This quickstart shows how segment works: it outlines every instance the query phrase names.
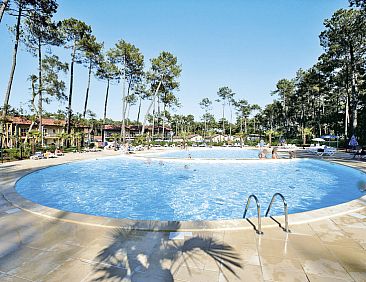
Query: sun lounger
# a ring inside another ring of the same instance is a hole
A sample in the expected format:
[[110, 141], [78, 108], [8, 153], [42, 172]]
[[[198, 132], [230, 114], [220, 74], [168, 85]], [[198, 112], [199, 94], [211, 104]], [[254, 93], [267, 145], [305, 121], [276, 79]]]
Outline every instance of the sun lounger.
[[317, 154], [319, 151], [324, 150], [325, 146], [324, 145], [320, 146], [313, 146], [315, 145], [311, 146], [307, 149], [307, 152], [315, 154]]
[[31, 156], [30, 155], [30, 159], [35, 160], [43, 159], [45, 158], [42, 152], [35, 152], [35, 154]]
[[330, 147], [324, 147], [324, 149], [318, 149], [317, 154], [319, 156], [333, 156], [336, 152], [336, 148]]
[[48, 153], [45, 153], [45, 157], [48, 158], [56, 158], [57, 157], [55, 153], [53, 153], [49, 152], [51, 153], [46, 154]]

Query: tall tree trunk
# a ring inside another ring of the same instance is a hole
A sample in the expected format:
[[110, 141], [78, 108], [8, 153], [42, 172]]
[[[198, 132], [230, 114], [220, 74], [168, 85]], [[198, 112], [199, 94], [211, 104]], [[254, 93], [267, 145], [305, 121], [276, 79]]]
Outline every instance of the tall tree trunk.
[[137, 118], [137, 124], [139, 127], [139, 121], [141, 109], [142, 99], [140, 95], [139, 100], [139, 104]]
[[[88, 99], [89, 95], [90, 83], [91, 76], [92, 64], [91, 60], [89, 61], [88, 74], [88, 80], [86, 92], [84, 106], [83, 115], [83, 119], [85, 119], [87, 110]], [[84, 147], [84, 131], [83, 129], [81, 136], [81, 147]], [[88, 134], [88, 143], [90, 143], [90, 137], [89, 139], [90, 134]], [[89, 127], [88, 130], [89, 132]]]
[[165, 137], [165, 112], [166, 106], [164, 103], [163, 109], [163, 113], [162, 128], [162, 138], [164, 141]]
[[126, 83], [125, 72], [123, 75], [123, 83], [122, 100], [122, 122], [121, 131], [121, 135], [119, 139], [119, 140], [121, 144], [121, 136], [122, 138], [122, 143], [125, 144], [126, 135], [125, 132], [125, 102], [126, 104], [125, 97], [126, 97], [125, 92], [125, 81]]
[[141, 134], [145, 134], [144, 133], [145, 128], [148, 115], [154, 103], [154, 97], [157, 95], [161, 85], [162, 81], [159, 81], [158, 87], [157, 88], [152, 98], [152, 100], [149, 106], [145, 115], [143, 124]]
[[[225, 124], [224, 120], [225, 112], [225, 106], [223, 103], [223, 112], [222, 125], [223, 127], [222, 136], [226, 135], [225, 134]], [[221, 135], [220, 137], [220, 143], [221, 141]]]
[[[3, 133], [3, 129], [8, 109], [11, 90], [16, 66], [17, 57], [17, 53], [19, 45], [20, 30], [21, 22], [22, 5], [22, 1], [20, 0], [19, 3], [18, 13], [17, 18], [16, 31], [15, 42], [13, 52], [12, 65], [9, 79], [6, 92], [5, 93], [3, 106], [2, 115], [0, 121], [0, 133]], [[2, 144], [0, 144], [0, 149], [2, 146]]]
[[346, 68], [346, 83], [345, 88], [346, 96], [345, 115], [345, 135], [347, 138], [349, 133], [350, 119], [350, 101], [349, 84], [349, 80], [350, 82], [349, 75], [349, 66], [347, 63]]
[[129, 115], [131, 106], [132, 105], [128, 103], [126, 106], [127, 107], [126, 110], [126, 123], [128, 127], [130, 123], [129, 122]]
[[[122, 143], [125, 144], [126, 142], [126, 117], [127, 105], [125, 89], [125, 80], [127, 79], [124, 79], [123, 84], [123, 94], [122, 101], [123, 99], [122, 106], [122, 125], [121, 129]], [[131, 85], [131, 80], [128, 85], [127, 94], [127, 96], [129, 96]]]
[[41, 43], [41, 39], [39, 36], [38, 41], [38, 70], [39, 74], [38, 75], [38, 83], [39, 81], [38, 89], [38, 121], [39, 123], [38, 127], [40, 134], [41, 142], [42, 147], [43, 145], [44, 140], [43, 131], [42, 117], [43, 107], [43, 98], [42, 93], [43, 89], [42, 78], [42, 54]]
[[156, 101], [155, 99], [154, 110], [155, 112], [157, 109], [157, 113], [156, 115], [156, 111], [154, 117], [156, 116], [155, 121], [156, 119], [157, 128], [157, 132], [158, 136], [160, 134], [160, 130], [159, 126], [160, 124], [159, 120], [160, 114], [160, 98], [161, 97], [157, 96], [158, 101], [157, 102], [157, 108], [156, 105]]
[[[73, 80], [74, 66], [76, 50], [76, 42], [74, 42], [74, 46], [73, 46], [71, 62], [70, 71], [70, 83], [69, 92], [68, 103], [67, 130], [67, 134], [70, 134], [71, 132], [71, 126], [72, 108], [72, 103], [73, 85]], [[71, 144], [69, 143], [71, 142], [67, 141], [67, 147]]]
[[[32, 94], [31, 105], [32, 109], [35, 114], [36, 117], [37, 115], [37, 110], [35, 104], [35, 98], [37, 94], [35, 92], [35, 82], [36, 81], [32, 80]], [[32, 121], [28, 129], [28, 134], [27, 132], [24, 142], [25, 144], [26, 142], [27, 144], [29, 135], [32, 130], [34, 125], [35, 125], [35, 120], [32, 120]]]
[[152, 116], [153, 115], [152, 128], [152, 132], [151, 136], [153, 142], [154, 139], [155, 129], [155, 106], [156, 108], [155, 101], [155, 95], [153, 98], [153, 112]]
[[2, 18], [6, 8], [8, 4], [9, 0], [3, 0], [3, 2], [0, 7], [0, 24], [2, 19]]
[[352, 134], [355, 134], [355, 131], [357, 127], [358, 122], [357, 118], [358, 114], [357, 112], [358, 100], [358, 93], [356, 78], [355, 60], [354, 55], [353, 45], [351, 45], [350, 48], [351, 78], [351, 95], [352, 99], [350, 104], [351, 108], [351, 124]]
[[232, 110], [231, 103], [229, 103], [230, 115], [230, 119], [229, 130], [230, 140], [231, 142], [232, 128]]
[[106, 120], [107, 106], [109, 93], [110, 81], [108, 78], [107, 82], [107, 86], [105, 98], [104, 107], [103, 122], [105, 125]]
[[207, 111], [204, 118], [204, 136], [203, 136], [205, 140], [207, 133]]
[[349, 117], [349, 96], [347, 92], [346, 97], [345, 114], [345, 129], [344, 133], [346, 137], [348, 137], [348, 133]]
[[91, 59], [89, 63], [88, 74], [88, 80], [85, 99], [84, 106], [83, 117], [85, 120], [87, 109], [88, 99], [89, 95], [90, 83], [91, 78], [92, 64]]

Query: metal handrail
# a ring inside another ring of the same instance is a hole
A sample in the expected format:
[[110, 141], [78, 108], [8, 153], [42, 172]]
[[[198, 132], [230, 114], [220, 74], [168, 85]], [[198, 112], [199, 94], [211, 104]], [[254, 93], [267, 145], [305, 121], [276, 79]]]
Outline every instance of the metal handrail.
[[288, 227], [288, 206], [286, 201], [284, 197], [281, 193], [275, 193], [273, 196], [269, 206], [266, 212], [265, 216], [267, 217], [274, 201], [276, 196], [280, 196], [282, 200], [284, 205], [285, 221], [285, 232], [290, 232], [289, 228]]
[[245, 210], [243, 216], [244, 219], [245, 217], [249, 207], [251, 198], [255, 198], [254, 199], [256, 202], [257, 210], [258, 222], [258, 226], [257, 231], [256, 229], [257, 234], [263, 234], [263, 232], [261, 230], [261, 225], [260, 208], [260, 204], [258, 198], [253, 194], [248, 197], [248, 198]]

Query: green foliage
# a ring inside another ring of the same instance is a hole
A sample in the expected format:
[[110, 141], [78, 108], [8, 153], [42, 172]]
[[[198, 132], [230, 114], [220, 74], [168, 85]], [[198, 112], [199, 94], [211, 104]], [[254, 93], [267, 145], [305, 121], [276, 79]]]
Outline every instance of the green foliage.
[[129, 87], [133, 87], [141, 81], [143, 75], [144, 57], [138, 48], [132, 44], [127, 42], [123, 40], [119, 40], [115, 45], [115, 47], [110, 49], [107, 53], [107, 55], [110, 59], [112, 63], [121, 65], [120, 66], [119, 72], [128, 83]]
[[93, 68], [97, 66], [103, 60], [101, 51], [102, 53], [103, 45], [105, 44], [97, 42], [97, 41], [95, 36], [88, 33], [79, 41], [79, 43], [84, 54], [82, 62], [83, 61], [89, 68], [89, 65]]
[[101, 57], [103, 58], [99, 61], [98, 68], [96, 74], [96, 76], [100, 79], [110, 81], [114, 80], [118, 80], [121, 74], [120, 71], [117, 66], [113, 63], [112, 63], [110, 58], [109, 57], [105, 58]]
[[[65, 93], [65, 82], [59, 79], [59, 72], [66, 73], [68, 70], [68, 64], [60, 61], [58, 56], [55, 55], [49, 56], [46, 55], [42, 62], [42, 70], [43, 76], [42, 78], [43, 82], [42, 91], [46, 93], [50, 97], [54, 97], [59, 101], [68, 99]], [[44, 96], [45, 102], [49, 102], [48, 98]]]
[[38, 54], [41, 50], [42, 46], [49, 45], [54, 45], [58, 46], [62, 44], [62, 40], [60, 38], [58, 30], [58, 25], [52, 21], [52, 16], [57, 10], [57, 5], [56, 1], [52, 0], [48, 0], [44, 1], [38, 1], [43, 3], [43, 7], [41, 10], [37, 7], [28, 11], [28, 14], [24, 21], [25, 25], [23, 30], [22, 37], [23, 41], [28, 48], [28, 49], [34, 56], [38, 56]]
[[21, 147], [17, 148], [3, 149], [3, 159], [7, 161], [11, 161], [25, 159], [29, 158], [31, 154], [31, 148], [28, 146], [26, 146], [22, 145]]
[[181, 67], [178, 63], [177, 57], [170, 53], [165, 51], [164, 51], [159, 54], [160, 55], [156, 58], [151, 59], [151, 70], [147, 73], [147, 77], [148, 81], [151, 85], [151, 89], [157, 89], [160, 81], [161, 83], [158, 93], [168, 93], [179, 89], [179, 83], [177, 79], [180, 75], [181, 71]]
[[62, 38], [64, 41], [64, 43], [70, 42], [74, 45], [70, 46], [65, 46], [69, 48], [75, 46], [77, 50], [83, 51], [83, 44], [86, 42], [82, 40], [86, 38], [87, 37], [89, 37], [92, 31], [90, 26], [89, 26], [83, 22], [74, 18], [68, 18], [70, 19], [65, 19], [60, 22], [60, 30]]
[[71, 146], [67, 148], [63, 148], [63, 152], [65, 153], [76, 152], [78, 148], [74, 146]]

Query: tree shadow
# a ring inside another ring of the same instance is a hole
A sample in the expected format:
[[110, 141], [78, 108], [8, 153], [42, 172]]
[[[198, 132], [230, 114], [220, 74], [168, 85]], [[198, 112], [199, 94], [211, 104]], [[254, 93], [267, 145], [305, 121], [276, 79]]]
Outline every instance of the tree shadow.
[[[110, 279], [119, 281], [125, 279], [133, 281], [139, 280], [148, 281], [174, 281], [173, 277], [178, 271], [181, 266], [185, 266], [190, 274], [191, 267], [199, 267], [203, 265], [203, 261], [211, 260], [217, 265], [217, 269], [226, 269], [237, 277], [236, 268], [243, 268], [239, 256], [232, 247], [210, 236], [201, 235], [188, 237], [184, 240], [170, 240], [168, 232], [151, 232], [135, 230], [133, 226], [129, 228], [118, 228], [114, 230], [111, 235], [112, 240], [110, 244], [100, 251], [95, 260], [96, 261], [92, 281], [102, 281]], [[176, 225], [176, 230], [179, 230], [180, 224], [179, 221]], [[154, 230], [154, 226], [151, 226], [150, 230]], [[171, 227], [171, 223], [167, 224]]]

